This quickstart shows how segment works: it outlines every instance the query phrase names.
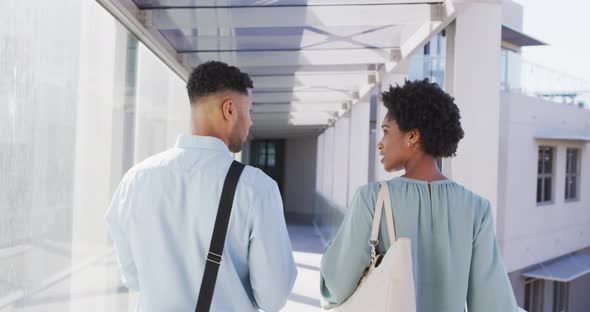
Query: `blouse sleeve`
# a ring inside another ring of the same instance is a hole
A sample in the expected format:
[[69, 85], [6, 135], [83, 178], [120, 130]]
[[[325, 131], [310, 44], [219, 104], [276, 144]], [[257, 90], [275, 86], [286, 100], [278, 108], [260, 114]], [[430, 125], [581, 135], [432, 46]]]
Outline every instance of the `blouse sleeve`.
[[467, 304], [469, 311], [485, 312], [510, 311], [518, 311], [516, 300], [504, 266], [500, 252], [497, 243], [494, 230], [494, 224], [490, 204], [486, 200], [486, 205], [484, 211], [479, 227], [475, 235], [472, 248], [472, 255], [468, 286], [467, 300]]
[[368, 185], [358, 189], [354, 194], [349, 210], [344, 219], [337, 233], [327, 248], [321, 262], [320, 287], [322, 298], [322, 307], [328, 309], [332, 308], [341, 304], [353, 294], [364, 271], [368, 266], [370, 262], [371, 250], [368, 244], [370, 233], [370, 226], [373, 216], [373, 212], [370, 208], [368, 197]]

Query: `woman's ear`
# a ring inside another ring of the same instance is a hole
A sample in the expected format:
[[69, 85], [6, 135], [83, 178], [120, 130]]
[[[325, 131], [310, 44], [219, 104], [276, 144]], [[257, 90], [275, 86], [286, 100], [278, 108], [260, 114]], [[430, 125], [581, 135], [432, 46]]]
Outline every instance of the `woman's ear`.
[[412, 145], [417, 143], [420, 141], [421, 135], [420, 131], [418, 129], [414, 129], [410, 131], [410, 135], [409, 138], [412, 143]]

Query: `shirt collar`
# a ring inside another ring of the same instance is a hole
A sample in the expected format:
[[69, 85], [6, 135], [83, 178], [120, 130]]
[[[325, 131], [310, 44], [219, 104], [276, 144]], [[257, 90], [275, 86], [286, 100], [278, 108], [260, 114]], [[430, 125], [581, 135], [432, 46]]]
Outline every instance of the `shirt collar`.
[[231, 152], [227, 146], [223, 141], [218, 138], [209, 136], [202, 136], [181, 134], [177, 138], [175, 146], [178, 148], [195, 148], [208, 149], [220, 151], [224, 152], [231, 156]]

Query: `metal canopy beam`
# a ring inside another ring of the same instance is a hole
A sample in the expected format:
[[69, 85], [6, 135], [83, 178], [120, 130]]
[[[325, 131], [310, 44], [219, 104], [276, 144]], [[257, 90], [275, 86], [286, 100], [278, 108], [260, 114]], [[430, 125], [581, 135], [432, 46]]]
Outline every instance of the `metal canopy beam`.
[[372, 77], [365, 72], [358, 73], [336, 72], [328, 73], [306, 74], [284, 75], [252, 76], [255, 88], [274, 88], [297, 87], [338, 88], [343, 89], [354, 90], [363, 86], [370, 82], [371, 78]]
[[345, 50], [313, 50], [291, 51], [274, 51], [254, 52], [250, 51], [234, 52], [210, 52], [186, 53], [188, 62], [194, 65], [210, 60], [218, 60], [236, 66], [284, 66], [329, 65], [381, 64], [386, 63], [392, 60], [397, 53], [398, 49], [385, 50], [381, 49], [347, 49]]
[[297, 6], [293, 7], [275, 6], [238, 7], [230, 8], [209, 8], [203, 7], [196, 9], [189, 8], [158, 10], [152, 11], [153, 26], [161, 30], [172, 29], [212, 29], [230, 32], [230, 28], [260, 28], [299, 27], [304, 26], [308, 27], [355, 26], [361, 25], [368, 26], [399, 25], [417, 23], [433, 19], [433, 9], [437, 5], [425, 4], [385, 4], [383, 5], [353, 5], [331, 6]]
[[348, 101], [354, 98], [354, 94], [342, 92], [329, 92], [326, 91], [322, 92], [276, 92], [258, 93], [254, 93], [254, 103], [268, 103], [272, 104], [279, 103], [304, 102], [312, 104], [325, 103], [343, 102]]
[[330, 6], [353, 5], [372, 5], [395, 4], [433, 4], [442, 2], [444, 0], [372, 0], [368, 1], [356, 0], [290, 0], [274, 1], [270, 3], [252, 1], [218, 0], [134, 0], [140, 9], [152, 10], [157, 9], [184, 8], [224, 7], [237, 7], [284, 6], [288, 7], [297, 6], [304, 6], [308, 7], [315, 6]]

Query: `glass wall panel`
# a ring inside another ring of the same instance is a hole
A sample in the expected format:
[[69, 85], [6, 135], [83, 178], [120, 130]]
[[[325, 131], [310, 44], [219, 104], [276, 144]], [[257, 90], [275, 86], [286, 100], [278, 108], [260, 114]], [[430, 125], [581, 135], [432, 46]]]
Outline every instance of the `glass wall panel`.
[[183, 81], [132, 35], [114, 18], [93, 0], [63, 0], [58, 2], [39, 0], [7, 0], [0, 3], [0, 133], [0, 311], [133, 311], [136, 299], [121, 285], [115, 258], [103, 216], [112, 195], [122, 176], [134, 163], [172, 146], [177, 134], [188, 130], [189, 106]]

